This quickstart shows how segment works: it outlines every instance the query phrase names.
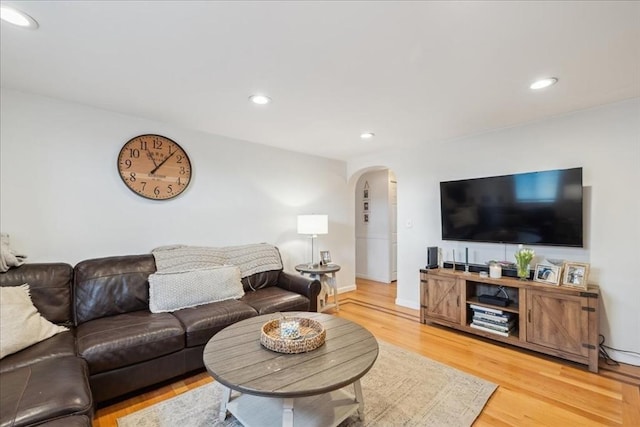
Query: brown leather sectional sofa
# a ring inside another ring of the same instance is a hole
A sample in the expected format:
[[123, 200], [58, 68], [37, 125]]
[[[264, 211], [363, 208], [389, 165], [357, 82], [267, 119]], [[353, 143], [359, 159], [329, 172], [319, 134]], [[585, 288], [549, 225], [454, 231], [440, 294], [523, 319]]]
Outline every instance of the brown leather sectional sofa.
[[0, 395], [1, 403], [0, 426], [90, 426], [95, 405], [189, 372], [203, 368], [202, 354], [205, 344], [216, 332], [240, 320], [254, 316], [281, 311], [316, 311], [317, 298], [321, 287], [318, 281], [277, 270], [262, 272], [242, 279], [245, 295], [241, 299], [222, 301], [166, 313], [150, 313], [149, 308], [149, 291], [148, 276], [156, 271], [153, 255], [129, 255], [81, 261], [74, 267], [61, 263], [27, 264], [0, 274], [0, 286], [17, 286], [28, 282], [33, 302], [41, 314], [53, 323], [69, 326], [70, 331], [61, 333], [0, 360]]

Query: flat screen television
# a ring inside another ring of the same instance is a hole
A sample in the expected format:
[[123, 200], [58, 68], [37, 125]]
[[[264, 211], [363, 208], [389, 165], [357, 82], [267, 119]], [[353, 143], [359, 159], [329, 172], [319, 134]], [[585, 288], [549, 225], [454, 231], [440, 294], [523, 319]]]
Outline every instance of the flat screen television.
[[583, 201], [582, 168], [555, 170], [443, 182], [440, 182], [442, 238], [444, 240], [578, 247], [583, 247]]

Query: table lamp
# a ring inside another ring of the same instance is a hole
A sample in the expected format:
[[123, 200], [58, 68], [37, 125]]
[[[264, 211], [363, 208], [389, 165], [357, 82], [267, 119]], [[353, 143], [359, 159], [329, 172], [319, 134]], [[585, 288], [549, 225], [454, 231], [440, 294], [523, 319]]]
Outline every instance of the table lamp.
[[297, 230], [298, 234], [303, 234], [310, 235], [312, 248], [312, 257], [309, 267], [312, 268], [316, 267], [314, 260], [314, 239], [320, 234], [328, 234], [328, 215], [321, 215], [312, 214], [308, 215], [298, 215], [297, 220]]

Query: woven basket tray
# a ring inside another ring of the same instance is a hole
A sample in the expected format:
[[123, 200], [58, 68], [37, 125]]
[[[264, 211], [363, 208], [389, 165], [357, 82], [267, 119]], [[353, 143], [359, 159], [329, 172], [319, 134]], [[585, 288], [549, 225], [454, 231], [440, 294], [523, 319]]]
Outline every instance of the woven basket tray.
[[326, 331], [321, 323], [311, 319], [294, 317], [285, 319], [288, 321], [297, 321], [300, 326], [300, 338], [292, 339], [281, 338], [280, 331], [280, 319], [275, 319], [265, 323], [262, 327], [260, 341], [262, 345], [270, 350], [282, 353], [294, 354], [312, 351], [324, 344], [326, 336]]

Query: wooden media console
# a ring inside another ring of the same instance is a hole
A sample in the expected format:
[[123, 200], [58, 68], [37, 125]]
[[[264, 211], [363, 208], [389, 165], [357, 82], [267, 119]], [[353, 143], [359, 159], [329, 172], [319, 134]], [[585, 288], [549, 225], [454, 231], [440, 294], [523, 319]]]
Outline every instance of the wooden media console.
[[[591, 285], [586, 289], [548, 285], [528, 280], [522, 280], [506, 277], [498, 279], [482, 277], [477, 273], [467, 273], [442, 268], [430, 270], [420, 270], [420, 317], [421, 323], [429, 322], [450, 327], [487, 338], [587, 365], [590, 371], [597, 372], [599, 351], [599, 286]], [[474, 321], [474, 313], [477, 319], [485, 314], [487, 319], [491, 319], [491, 315], [507, 318], [515, 325], [508, 333], [477, 329], [478, 320]], [[506, 295], [511, 302], [506, 307], [484, 303], [477, 300], [480, 295]]]

